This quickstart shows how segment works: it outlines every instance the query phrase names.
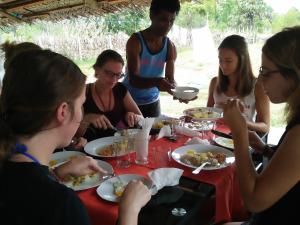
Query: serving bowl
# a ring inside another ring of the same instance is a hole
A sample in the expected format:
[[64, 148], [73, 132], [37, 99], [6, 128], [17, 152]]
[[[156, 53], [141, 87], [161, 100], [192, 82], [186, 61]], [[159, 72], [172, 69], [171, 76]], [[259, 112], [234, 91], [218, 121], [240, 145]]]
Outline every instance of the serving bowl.
[[195, 98], [199, 92], [199, 89], [194, 87], [182, 86], [178, 86], [174, 89], [173, 94], [174, 96], [179, 99], [184, 100], [191, 100]]

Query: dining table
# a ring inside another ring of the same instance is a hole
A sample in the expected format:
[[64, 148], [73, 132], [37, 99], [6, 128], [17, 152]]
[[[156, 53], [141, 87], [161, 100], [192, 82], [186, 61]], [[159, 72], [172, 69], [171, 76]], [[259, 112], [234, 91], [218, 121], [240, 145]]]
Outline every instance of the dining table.
[[[234, 163], [223, 168], [212, 170], [203, 170], [198, 174], [192, 174], [193, 169], [177, 162], [171, 157], [172, 151], [179, 147], [183, 146], [191, 138], [183, 135], [177, 135], [175, 140], [170, 140], [166, 138], [161, 138], [157, 140], [154, 138], [149, 139], [148, 152], [149, 163], [144, 165], [139, 165], [135, 163], [135, 153], [130, 153], [131, 165], [127, 168], [121, 168], [117, 167], [117, 158], [106, 158], [105, 160], [113, 166], [116, 175], [127, 174], [138, 174], [146, 177], [149, 172], [156, 169], [165, 167], [170, 168], [179, 168], [183, 170], [183, 174], [182, 177], [192, 180], [200, 184], [205, 184], [211, 186], [213, 191], [214, 204], [213, 211], [213, 222], [216, 224], [231, 221], [242, 221], [248, 218], [249, 214], [245, 208], [242, 200], [235, 172], [236, 168]], [[76, 192], [87, 209], [92, 225], [115, 225], [118, 218], [118, 203], [108, 201], [101, 198], [97, 193], [95, 188], [92, 188]], [[212, 142], [214, 135], [210, 131], [206, 132], [206, 137]], [[218, 129], [222, 131], [226, 130], [226, 127], [219, 126]], [[201, 216], [201, 212], [199, 212], [199, 219]]]

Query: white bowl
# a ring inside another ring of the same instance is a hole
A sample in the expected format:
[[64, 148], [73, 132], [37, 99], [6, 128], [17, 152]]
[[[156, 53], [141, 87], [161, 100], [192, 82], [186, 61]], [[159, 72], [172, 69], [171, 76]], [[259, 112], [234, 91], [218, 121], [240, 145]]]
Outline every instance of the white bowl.
[[191, 100], [196, 97], [199, 91], [199, 89], [194, 87], [182, 86], [177, 86], [174, 91], [173, 93], [176, 98], [184, 100]]

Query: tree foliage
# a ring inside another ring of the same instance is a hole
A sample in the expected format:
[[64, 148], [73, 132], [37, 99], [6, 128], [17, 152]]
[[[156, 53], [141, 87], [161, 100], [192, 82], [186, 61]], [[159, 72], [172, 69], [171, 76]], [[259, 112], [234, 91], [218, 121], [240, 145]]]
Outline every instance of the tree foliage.
[[224, 30], [234, 30], [246, 32], [262, 32], [270, 28], [271, 24], [272, 14], [272, 9], [262, 0], [219, 0], [216, 6], [216, 12], [214, 24], [217, 29]]
[[275, 15], [272, 25], [272, 32], [276, 33], [277, 32], [281, 31], [283, 28], [288, 27], [299, 25], [300, 25], [300, 11], [295, 8], [291, 8], [286, 14], [280, 15]]
[[180, 13], [176, 20], [176, 24], [180, 26], [181, 27], [189, 29], [202, 27], [205, 25], [206, 21], [206, 11], [204, 5], [200, 4], [196, 2], [186, 2], [182, 4], [181, 7]]
[[130, 35], [135, 32], [139, 30], [143, 29], [149, 24], [148, 13], [148, 9], [144, 8], [140, 8], [139, 10], [125, 9], [120, 12], [106, 15], [104, 18], [103, 24], [107, 31], [111, 33], [117, 33], [121, 31], [128, 35]]

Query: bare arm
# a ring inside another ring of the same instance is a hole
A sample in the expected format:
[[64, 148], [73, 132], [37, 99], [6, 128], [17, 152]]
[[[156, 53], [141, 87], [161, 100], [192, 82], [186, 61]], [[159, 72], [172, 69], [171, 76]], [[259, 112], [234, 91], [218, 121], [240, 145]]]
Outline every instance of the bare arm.
[[124, 105], [127, 112], [132, 112], [139, 115], [143, 115], [142, 114], [137, 105], [128, 91], [127, 92], [123, 100]]
[[129, 76], [129, 81], [131, 85], [137, 88], [146, 89], [144, 88], [158, 87], [160, 91], [167, 91], [172, 88], [173, 88], [173, 85], [167, 81], [167, 79], [161, 77], [153, 78], [146, 78], [142, 77], [139, 73], [140, 69], [140, 60], [139, 56], [141, 51], [141, 47], [140, 42], [136, 34], [135, 34], [130, 37], [130, 38], [127, 43], [126, 48], [127, 63]]
[[165, 74], [165, 78], [171, 83], [175, 84], [174, 72], [175, 68], [175, 62], [177, 57], [177, 53], [176, 48], [173, 42], [169, 41], [168, 45], [169, 45], [167, 58], [166, 63]]
[[207, 103], [207, 107], [213, 107], [215, 103], [214, 101], [213, 94], [215, 88], [217, 84], [217, 77], [216, 77], [212, 78], [212, 79], [209, 86], [209, 90]]
[[251, 130], [259, 132], [266, 133], [269, 131], [270, 123], [270, 102], [268, 97], [264, 92], [263, 88], [260, 83], [256, 83], [255, 88], [255, 103], [257, 115], [257, 120], [256, 122], [252, 122], [248, 121], [247, 124], [249, 130]]
[[234, 148], [236, 159], [236, 171], [242, 196], [245, 204], [251, 212], [260, 212], [272, 206], [281, 198], [295, 185], [300, 181], [300, 166], [299, 162], [300, 156], [300, 139], [298, 138], [300, 130], [300, 124], [291, 129], [265, 169], [259, 176], [256, 172], [249, 155], [249, 145], [247, 127], [245, 119], [240, 112], [238, 104], [236, 104], [237, 100], [235, 100], [225, 106], [224, 113], [225, 120], [231, 129], [235, 143]]

